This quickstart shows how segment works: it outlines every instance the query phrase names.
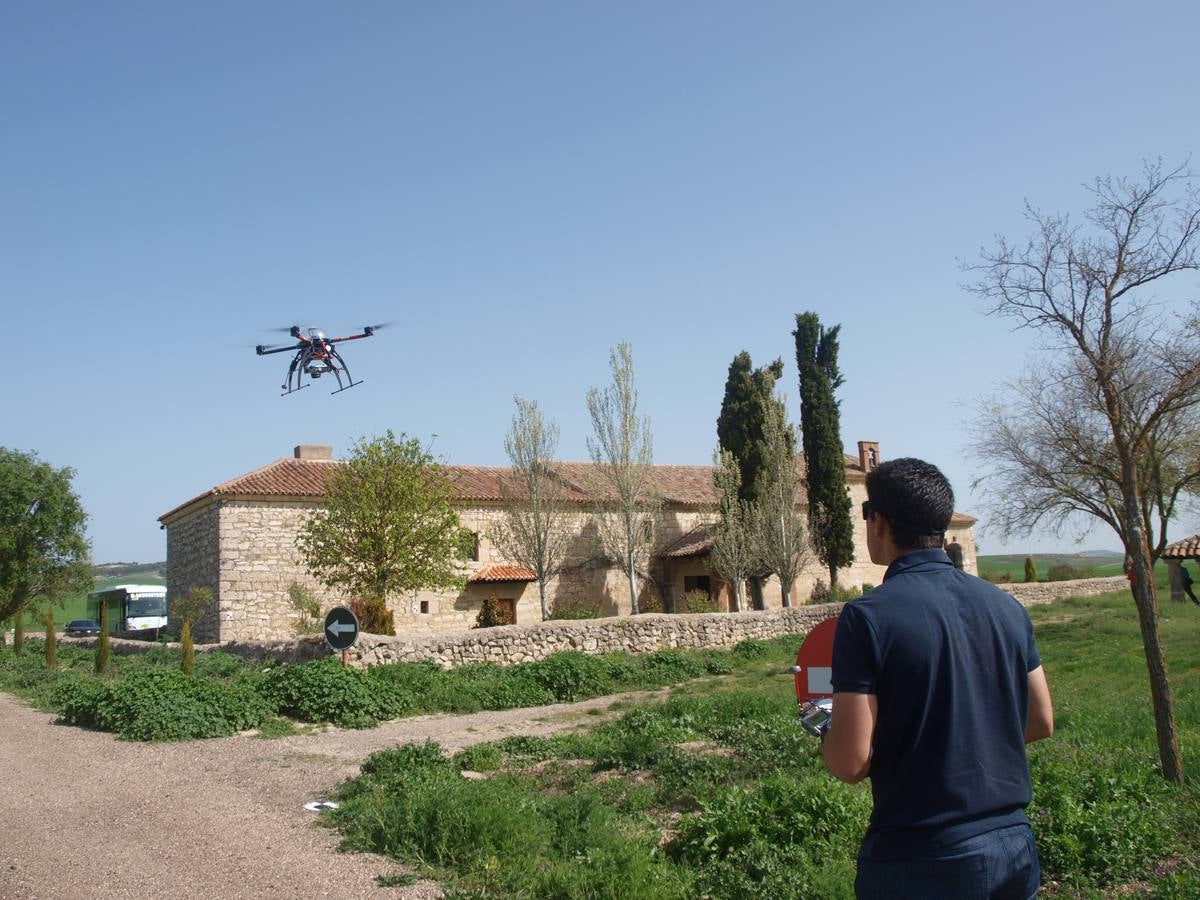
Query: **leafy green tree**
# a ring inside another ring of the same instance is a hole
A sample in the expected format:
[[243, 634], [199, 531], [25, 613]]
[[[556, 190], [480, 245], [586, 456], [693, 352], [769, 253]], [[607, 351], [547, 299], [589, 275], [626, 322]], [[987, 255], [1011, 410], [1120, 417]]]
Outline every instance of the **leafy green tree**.
[[622, 567], [628, 579], [632, 614], [640, 613], [637, 588], [637, 569], [647, 563], [654, 540], [661, 500], [652, 477], [653, 451], [649, 419], [638, 416], [631, 347], [623, 342], [609, 354], [614, 383], [602, 391], [593, 387], [587, 393], [587, 404], [595, 436], [588, 438], [587, 445], [594, 465], [589, 489], [594, 501], [594, 516], [604, 553]]
[[51, 603], [58, 602], [63, 595], [89, 589], [93, 583], [88, 544], [83, 534], [87, 516], [71, 484], [75, 472], [70, 467], [58, 469], [39, 461], [36, 454], [0, 447], [0, 620], [15, 617], [15, 639], [18, 646], [23, 636], [24, 612], [34, 597], [44, 597]]
[[1036, 563], [1032, 556], [1026, 556], [1024, 560], [1024, 581], [1027, 583], [1032, 583], [1037, 581]]
[[853, 526], [850, 515], [851, 503], [846, 487], [845, 464], [840, 428], [840, 405], [833, 393], [844, 383], [838, 367], [838, 336], [840, 325], [825, 330], [815, 312], [796, 314], [795, 342], [801, 402], [801, 434], [805, 461], [811, 542], [818, 558], [829, 571], [831, 594], [837, 594], [837, 570], [854, 562]]
[[195, 655], [194, 646], [191, 634], [191, 625], [202, 618], [213, 606], [213, 590], [206, 586], [193, 586], [181, 597], [172, 599], [170, 608], [172, 615], [181, 620], [181, 644], [182, 648], [181, 669], [187, 675], [193, 674]]
[[422, 590], [461, 589], [464, 583], [460, 565], [463, 531], [452, 505], [452, 486], [444, 469], [417, 440], [402, 434], [398, 440], [390, 429], [384, 436], [368, 440], [360, 437], [349, 459], [338, 466], [328, 483], [324, 508], [311, 517], [298, 535], [297, 544], [310, 572], [328, 587], [359, 596], [385, 599], [392, 594]]
[[741, 473], [737, 460], [729, 450], [718, 450], [714, 460], [714, 484], [718, 493], [720, 505], [720, 515], [714, 535], [710, 556], [710, 563], [715, 572], [731, 584], [734, 594], [735, 610], [740, 613], [744, 608], [744, 586], [746, 579], [763, 567], [758, 520], [759, 514], [756, 502], [741, 499]]
[[[753, 503], [759, 500], [763, 491], [763, 483], [771, 449], [767, 446], [766, 435], [769, 420], [780, 415], [779, 400], [774, 393], [775, 384], [782, 375], [784, 363], [779, 358], [768, 366], [754, 369], [750, 355], [743, 350], [734, 359], [729, 368], [721, 410], [717, 423], [719, 449], [732, 453], [740, 470], [741, 484], [739, 495], [741, 499]], [[762, 579], [766, 572], [754, 572], [750, 576], [754, 607], [763, 608]]]
[[1183, 767], [1164, 646], [1161, 639], [1154, 564], [1166, 546], [1168, 523], [1179, 514], [1181, 496], [1200, 487], [1200, 301], [1172, 313], [1159, 298], [1171, 295], [1171, 281], [1191, 285], [1200, 266], [1200, 189], [1186, 165], [1166, 170], [1160, 161], [1146, 164], [1140, 179], [1101, 177], [1089, 186], [1095, 202], [1082, 224], [1026, 206], [1033, 234], [1014, 245], [1001, 238], [969, 270], [979, 275], [971, 289], [989, 305], [989, 311], [1037, 331], [1049, 351], [980, 412], [975, 453], [986, 462], [980, 484], [1001, 535], [1023, 534], [1037, 526], [1106, 525], [1120, 537], [1130, 563], [1131, 588], [1142, 634], [1163, 775], [1169, 782], [1183, 783]]
[[764, 430], [765, 464], [761, 474], [759, 497], [757, 501], [761, 553], [765, 566], [780, 578], [782, 605], [786, 608], [791, 606], [791, 588], [811, 558], [812, 553], [802, 513], [797, 508], [801, 487], [795, 456], [795, 430], [787, 420], [786, 406], [780, 396], [766, 421]]
[[554, 420], [545, 420], [536, 402], [515, 396], [517, 411], [505, 440], [505, 450], [512, 464], [511, 475], [501, 480], [501, 491], [506, 501], [503, 517], [492, 526], [491, 539], [506, 558], [533, 571], [537, 579], [543, 620], [549, 620], [551, 613], [546, 592], [547, 582], [559, 572], [566, 558], [570, 535], [565, 520], [568, 513], [562, 501], [562, 489], [550, 472], [557, 451], [559, 430]]

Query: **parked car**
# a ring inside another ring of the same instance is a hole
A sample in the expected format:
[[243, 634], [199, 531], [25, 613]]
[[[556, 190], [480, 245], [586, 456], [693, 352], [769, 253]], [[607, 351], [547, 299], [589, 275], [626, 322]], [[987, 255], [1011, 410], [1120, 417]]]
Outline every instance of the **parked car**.
[[98, 636], [100, 633], [100, 626], [95, 620], [77, 619], [69, 621], [64, 629], [64, 636], [73, 637], [79, 637]]

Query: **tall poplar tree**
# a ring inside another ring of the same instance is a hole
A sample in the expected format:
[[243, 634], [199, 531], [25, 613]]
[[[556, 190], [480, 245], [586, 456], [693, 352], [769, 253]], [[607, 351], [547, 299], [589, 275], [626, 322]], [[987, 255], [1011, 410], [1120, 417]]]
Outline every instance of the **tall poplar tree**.
[[837, 589], [837, 569], [850, 565], [855, 560], [850, 499], [846, 488], [845, 465], [840, 429], [840, 405], [833, 393], [844, 383], [837, 362], [839, 325], [825, 330], [815, 312], [796, 314], [795, 342], [801, 403], [801, 437], [805, 460], [811, 542], [818, 558], [829, 571], [831, 593]]
[[[736, 462], [740, 475], [739, 499], [749, 504], [757, 504], [763, 492], [771, 455], [766, 436], [769, 421], [785, 413], [775, 395], [775, 385], [784, 370], [781, 358], [766, 366], [754, 370], [750, 355], [742, 350], [730, 365], [717, 427], [719, 451], [730, 453]], [[762, 579], [768, 572], [749, 572], [754, 608], [763, 609]]]

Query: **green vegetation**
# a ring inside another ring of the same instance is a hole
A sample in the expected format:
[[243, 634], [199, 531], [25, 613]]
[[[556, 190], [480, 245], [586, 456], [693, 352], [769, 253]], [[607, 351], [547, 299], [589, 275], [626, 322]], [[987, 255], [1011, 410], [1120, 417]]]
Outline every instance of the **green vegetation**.
[[[636, 704], [618, 720], [601, 723], [589, 732], [546, 738], [516, 737], [474, 746], [450, 759], [433, 743], [376, 753], [340, 792], [341, 808], [325, 820], [341, 830], [346, 848], [384, 853], [448, 885], [452, 896], [852, 898], [855, 853], [870, 810], [869, 786], [846, 786], [826, 774], [815, 742], [799, 729], [791, 680], [782, 674], [795, 652], [795, 639], [744, 642], [728, 656], [736, 661], [730, 678], [680, 685], [666, 701]], [[1038, 840], [1045, 882], [1057, 882], [1064, 897], [1102, 897], [1121, 893], [1176, 898], [1200, 894], [1200, 788], [1171, 786], [1159, 776], [1152, 711], [1143, 695], [1145, 674], [1136, 614], [1127, 590], [1103, 597], [1063, 601], [1030, 609], [1057, 706], [1057, 734], [1030, 749], [1035, 795], [1029, 812]], [[1188, 607], [1162, 620], [1177, 691], [1185, 754], [1194, 756], [1200, 746], [1200, 619]], [[694, 656], [659, 655], [661, 666], [696, 665]], [[483, 781], [462, 778], [460, 768], [489, 773]]]
[[398, 663], [364, 670], [345, 668], [333, 657], [294, 666], [252, 665], [236, 656], [218, 651], [195, 654], [193, 677], [180, 672], [182, 651], [162, 644], [136, 656], [111, 656], [106, 675], [94, 675], [97, 652], [68, 642], [59, 648], [58, 669], [49, 672], [39, 652], [20, 656], [9, 648], [0, 648], [0, 689], [28, 698], [37, 707], [60, 714], [66, 722], [112, 731], [129, 740], [175, 740], [216, 736], [262, 726], [270, 734], [294, 733], [290, 720], [349, 728], [369, 728], [384, 720], [420, 713], [445, 712], [461, 713], [546, 705], [624, 691], [655, 689], [706, 676], [729, 674], [743, 666], [756, 641], [737, 651], [663, 651], [635, 656], [619, 653], [597, 658], [572, 650], [539, 661], [506, 667], [481, 662], [445, 672], [434, 663]]

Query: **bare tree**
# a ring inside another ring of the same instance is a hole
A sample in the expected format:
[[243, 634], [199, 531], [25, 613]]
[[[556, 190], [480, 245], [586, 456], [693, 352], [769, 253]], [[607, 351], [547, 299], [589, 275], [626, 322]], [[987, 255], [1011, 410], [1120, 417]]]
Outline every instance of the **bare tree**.
[[637, 569], [646, 566], [653, 543], [661, 499], [652, 480], [652, 441], [649, 418], [639, 418], [630, 344], [623, 342], [609, 354], [614, 383], [602, 391], [594, 387], [587, 393], [587, 404], [595, 435], [586, 443], [593, 462], [590, 490], [595, 504], [595, 519], [604, 553], [620, 564], [628, 578], [632, 614], [638, 614]]
[[501, 480], [501, 492], [506, 504], [502, 519], [493, 524], [490, 535], [493, 542], [508, 559], [533, 571], [537, 578], [543, 621], [551, 617], [546, 591], [547, 582], [560, 572], [565, 559], [570, 535], [563, 522], [567, 512], [563, 503], [561, 485], [552, 477], [550, 467], [558, 448], [559, 430], [554, 420], [545, 420], [536, 402], [514, 396], [517, 410], [503, 445], [512, 464], [512, 475]]
[[714, 455], [714, 483], [719, 496], [720, 516], [715, 530], [710, 556], [710, 563], [715, 572], [732, 585], [736, 612], [744, 610], [744, 586], [747, 578], [763, 569], [764, 563], [759, 541], [762, 532], [759, 526], [760, 509], [757, 502], [744, 500], [740, 497], [742, 478], [738, 460], [731, 451], [718, 450]]
[[1044, 358], [1013, 386], [1013, 396], [992, 402], [978, 422], [976, 452], [995, 466], [976, 483], [985, 486], [1001, 532], [1009, 536], [1045, 523], [1061, 529], [1079, 515], [1107, 524], [1120, 536], [1132, 565], [1132, 587], [1148, 669], [1163, 777], [1182, 784], [1183, 772], [1166, 661], [1161, 640], [1153, 565], [1165, 545], [1167, 527], [1181, 492], [1197, 489], [1197, 412], [1200, 407], [1200, 305], [1194, 303], [1184, 315], [1171, 316], [1146, 293], [1170, 276], [1200, 269], [1200, 197], [1185, 166], [1165, 171], [1161, 162], [1147, 164], [1140, 180], [1098, 178], [1090, 188], [1096, 204], [1086, 215], [1090, 228], [1072, 224], [1066, 215], [1046, 214], [1026, 205], [1035, 233], [1024, 245], [1012, 246], [1002, 238], [970, 270], [980, 277], [970, 289], [987, 301], [993, 314], [1009, 316], [1047, 338]]
[[795, 453], [796, 432], [787, 420], [785, 400], [779, 395], [773, 414], [766, 420], [763, 435], [766, 452], [757, 521], [760, 532], [760, 543], [763, 562], [780, 580], [783, 607], [791, 607], [791, 587], [802, 571], [814, 557], [805, 526], [805, 516], [798, 511], [797, 503], [802, 494]]

